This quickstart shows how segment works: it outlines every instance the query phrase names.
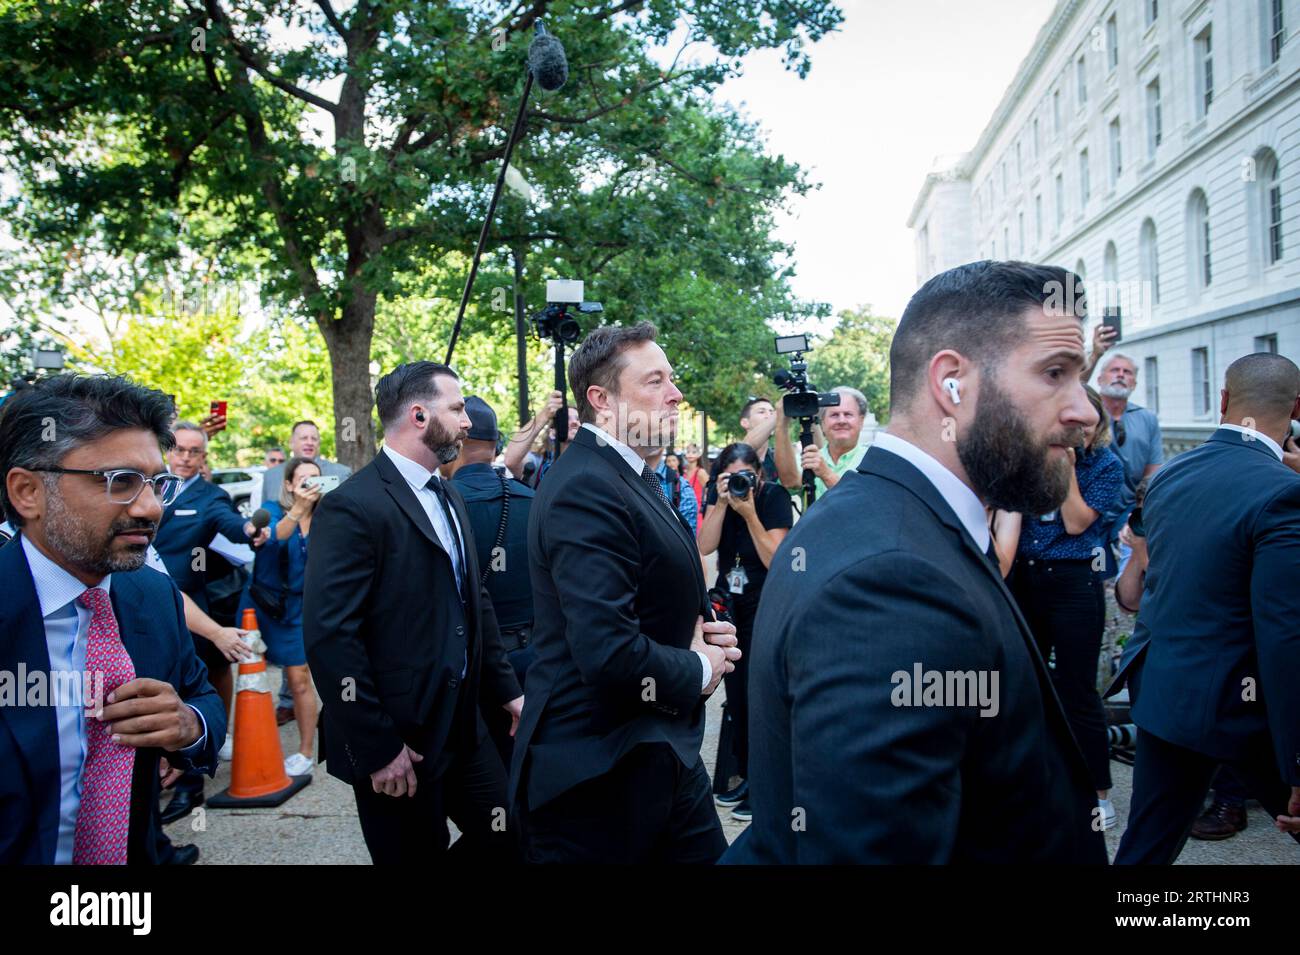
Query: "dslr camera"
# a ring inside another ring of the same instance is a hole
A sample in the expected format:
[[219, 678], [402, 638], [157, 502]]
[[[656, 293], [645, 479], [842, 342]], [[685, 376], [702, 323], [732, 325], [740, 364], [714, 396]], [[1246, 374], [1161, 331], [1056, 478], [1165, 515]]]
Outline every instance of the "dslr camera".
[[[728, 491], [730, 495], [739, 498], [745, 498], [753, 491], [757, 484], [757, 477], [754, 471], [748, 469], [744, 469], [733, 473], [728, 474]], [[717, 504], [719, 497], [716, 479], [711, 479], [706, 486], [705, 499], [706, 503], [711, 506]]]

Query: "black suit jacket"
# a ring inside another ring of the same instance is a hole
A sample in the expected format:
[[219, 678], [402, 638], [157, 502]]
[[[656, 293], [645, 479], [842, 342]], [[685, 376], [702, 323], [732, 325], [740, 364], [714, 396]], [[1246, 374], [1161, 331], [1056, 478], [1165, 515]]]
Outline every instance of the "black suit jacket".
[[667, 742], [687, 768], [697, 763], [704, 729], [701, 659], [689, 649], [697, 615], [712, 619], [694, 538], [678, 514], [662, 503], [612, 446], [602, 445], [595, 434], [584, 427], [541, 482], [529, 517], [530, 571], [534, 593], [533, 663], [525, 676], [525, 708], [515, 740], [510, 793], [534, 810], [579, 783], [608, 772], [622, 756], [639, 743]]
[[[137, 678], [151, 678], [170, 683], [182, 700], [202, 712], [208, 735], [205, 746], [193, 760], [154, 748], [137, 749], [132, 781], [128, 843], [128, 863], [157, 864], [159, 758], [165, 754], [171, 765], [215, 775], [218, 752], [225, 740], [226, 710], [208, 681], [206, 668], [195, 656], [192, 640], [185, 626], [180, 592], [166, 576], [146, 567], [133, 572], [112, 574], [110, 595], [122, 642], [132, 661]], [[56, 712], [52, 706], [5, 706], [0, 708], [0, 864], [53, 864], [58, 834], [61, 779]], [[28, 673], [50, 673], [50, 663], [44, 625], [31, 572], [18, 537], [0, 549], [0, 581], [4, 582], [5, 597], [0, 603], [0, 671], [16, 674], [21, 663]]]
[[231, 498], [217, 486], [199, 476], [164, 512], [153, 544], [177, 587], [192, 598], [205, 613], [209, 608], [206, 590], [207, 574], [194, 569], [194, 548], [204, 549], [205, 562], [219, 556], [207, 551], [209, 544], [218, 533], [235, 543], [248, 543], [245, 528], [246, 521], [238, 512]]
[[[455, 583], [453, 565], [414, 492], [387, 455], [381, 452], [365, 467], [320, 501], [312, 521], [305, 578], [303, 628], [308, 659], [327, 715], [326, 756], [329, 773], [347, 782], [360, 782], [395, 759], [406, 743], [441, 773], [456, 752], [465, 750], [478, 739], [481, 722], [473, 717], [481, 689], [489, 704], [504, 704], [522, 694], [502, 646], [490, 600], [478, 584], [479, 572], [470, 523], [461, 498], [450, 482], [443, 482], [465, 538], [468, 605], [463, 607]], [[450, 738], [455, 724], [467, 736]]]
[[1139, 617], [1110, 693], [1130, 682], [1133, 719], [1142, 729], [1170, 742], [1225, 761], [1241, 755], [1250, 739], [1269, 733], [1282, 778], [1291, 786], [1300, 786], [1300, 585], [1300, 476], [1281, 462], [1263, 442], [1229, 429], [1219, 429], [1202, 445], [1177, 457], [1153, 476], [1142, 508], [1150, 560]]
[[[906, 459], [876, 447], [797, 523], [774, 555], [755, 623], [749, 676], [752, 826], [728, 851], [726, 862], [791, 863], [1107, 862], [1102, 835], [1092, 827], [1097, 796], [1029, 630], [998, 572], [930, 481]], [[925, 671], [998, 675], [997, 715], [982, 716], [978, 705], [897, 706], [898, 701], [915, 702], [898, 673], [913, 677], [917, 664]]]

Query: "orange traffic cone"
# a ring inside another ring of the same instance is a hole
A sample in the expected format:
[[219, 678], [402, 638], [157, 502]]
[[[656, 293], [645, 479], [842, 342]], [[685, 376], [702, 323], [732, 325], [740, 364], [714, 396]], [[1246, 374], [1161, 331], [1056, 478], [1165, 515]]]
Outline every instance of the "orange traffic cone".
[[240, 662], [236, 686], [235, 731], [231, 786], [207, 801], [212, 808], [257, 808], [278, 806], [311, 782], [311, 775], [291, 777], [285, 773], [266, 664], [262, 654], [266, 648], [258, 630], [255, 610], [248, 608], [243, 611], [242, 629], [249, 631], [245, 641], [257, 654], [253, 660]]

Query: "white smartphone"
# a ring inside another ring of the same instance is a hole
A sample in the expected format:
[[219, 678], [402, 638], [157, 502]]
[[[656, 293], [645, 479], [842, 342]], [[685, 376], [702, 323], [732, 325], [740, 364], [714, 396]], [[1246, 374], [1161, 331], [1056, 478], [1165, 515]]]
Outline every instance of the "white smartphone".
[[306, 478], [303, 484], [310, 488], [319, 488], [321, 495], [328, 493], [337, 487], [341, 480], [339, 476], [335, 475], [319, 475]]

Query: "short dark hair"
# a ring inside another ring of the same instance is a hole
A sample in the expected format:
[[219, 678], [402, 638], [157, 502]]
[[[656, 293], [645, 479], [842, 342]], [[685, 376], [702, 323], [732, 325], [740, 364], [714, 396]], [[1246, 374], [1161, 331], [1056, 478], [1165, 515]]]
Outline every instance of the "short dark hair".
[[23, 520], [7, 496], [7, 475], [12, 468], [33, 469], [58, 466], [65, 456], [76, 448], [121, 430], [142, 429], [153, 432], [162, 451], [169, 451], [174, 445], [171, 423], [176, 411], [172, 398], [161, 391], [144, 388], [123, 377], [67, 375], [46, 378], [10, 397], [0, 408], [0, 506], [13, 527], [22, 527]]
[[318, 433], [320, 430], [319, 426], [313, 421], [309, 419], [305, 419], [296, 422], [292, 425], [290, 433], [291, 437], [295, 434], [298, 428], [305, 425], [309, 425], [317, 429]]
[[954, 349], [986, 369], [998, 367], [1004, 355], [1020, 342], [1025, 330], [1025, 312], [1030, 309], [1059, 307], [1082, 320], [1087, 314], [1082, 279], [1065, 268], [1023, 262], [983, 260], [955, 267], [930, 278], [911, 298], [901, 318], [890, 349], [890, 401], [895, 409], [906, 409], [920, 388], [932, 355], [944, 349]]
[[750, 397], [742, 407], [739, 416], [740, 420], [747, 418], [753, 406], [759, 403], [767, 403], [771, 405], [775, 408], [775, 402], [765, 397], [757, 396], [759, 397]]
[[656, 326], [649, 322], [641, 322], [629, 327], [611, 325], [601, 326], [592, 331], [573, 354], [568, 366], [568, 375], [580, 421], [586, 423], [595, 421], [595, 412], [586, 397], [587, 389], [593, 385], [600, 386], [613, 393], [617, 393], [619, 376], [626, 363], [622, 355], [628, 348], [641, 343], [655, 340], [657, 333]]
[[438, 395], [435, 377], [443, 375], [459, 380], [458, 376], [449, 366], [431, 361], [417, 361], [399, 365], [377, 382], [375, 394], [377, 409], [381, 423], [387, 428], [397, 421], [403, 409], [416, 401], [433, 401]]
[[1288, 358], [1278, 354], [1262, 352], [1245, 355], [1233, 361], [1226, 370], [1224, 386], [1229, 393], [1229, 400], [1235, 412], [1249, 411], [1261, 416], [1288, 415], [1300, 393], [1300, 368]]

